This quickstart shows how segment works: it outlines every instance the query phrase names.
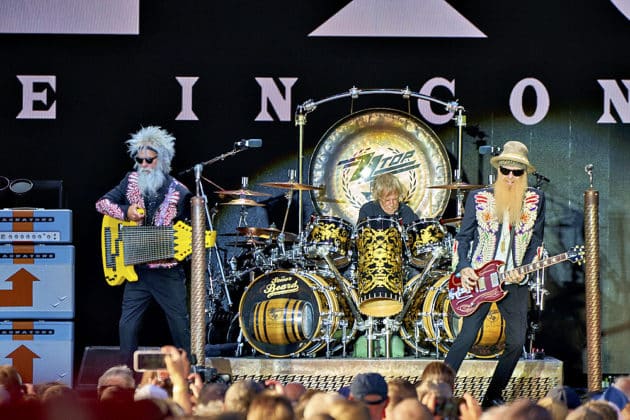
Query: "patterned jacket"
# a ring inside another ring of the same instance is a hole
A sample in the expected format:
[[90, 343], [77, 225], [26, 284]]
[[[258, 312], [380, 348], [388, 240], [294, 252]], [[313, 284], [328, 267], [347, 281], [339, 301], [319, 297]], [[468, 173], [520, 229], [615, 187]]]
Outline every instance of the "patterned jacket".
[[[471, 192], [466, 201], [464, 216], [460, 230], [456, 236], [453, 249], [453, 266], [455, 272], [459, 272], [462, 268], [469, 267], [476, 269], [495, 258], [501, 232], [502, 225], [494, 216], [495, 205], [494, 188], [485, 188]], [[545, 197], [542, 191], [530, 187], [526, 190], [520, 223], [515, 228], [511, 254], [514, 267], [532, 262], [537, 255], [538, 248], [542, 246], [544, 230], [545, 210]]]

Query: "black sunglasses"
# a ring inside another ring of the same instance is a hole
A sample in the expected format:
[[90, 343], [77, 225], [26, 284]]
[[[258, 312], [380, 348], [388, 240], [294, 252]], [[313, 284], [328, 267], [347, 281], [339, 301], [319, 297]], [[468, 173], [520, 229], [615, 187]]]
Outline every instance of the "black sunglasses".
[[146, 161], [147, 164], [152, 164], [153, 162], [157, 157], [158, 156], [153, 156], [155, 157], [140, 158], [142, 157], [135, 157], [135, 161], [139, 164], [141, 165], [144, 162], [142, 161]]
[[505, 176], [508, 176], [510, 172], [516, 177], [519, 177], [523, 175], [525, 171], [524, 169], [509, 169], [501, 166], [500, 169], [499, 167], [501, 173]]

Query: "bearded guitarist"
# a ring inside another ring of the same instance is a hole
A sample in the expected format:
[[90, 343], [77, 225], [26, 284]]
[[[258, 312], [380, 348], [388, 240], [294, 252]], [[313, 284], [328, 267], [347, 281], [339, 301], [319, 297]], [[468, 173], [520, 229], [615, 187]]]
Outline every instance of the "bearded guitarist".
[[[175, 221], [189, 218], [191, 193], [182, 183], [170, 176], [171, 162], [175, 152], [174, 148], [175, 138], [164, 129], [154, 126], [141, 128], [126, 141], [129, 155], [134, 161], [134, 171], [127, 173], [120, 183], [96, 202], [96, 210], [105, 215], [124, 221], [131, 221], [143, 226], [172, 226]], [[138, 334], [144, 314], [149, 306], [151, 300], [155, 300], [165, 313], [174, 346], [184, 350], [190, 355], [190, 324], [187, 306], [186, 278], [185, 271], [175, 259], [169, 259], [134, 265], [139, 280], [125, 283], [119, 327], [120, 346], [122, 362], [131, 366], [133, 353], [138, 347]], [[139, 238], [150, 242], [151, 238]]]
[[[516, 141], [507, 141], [500, 155], [491, 158], [491, 163], [498, 171], [496, 183], [491, 187], [473, 191], [467, 197], [462, 225], [454, 241], [453, 258], [454, 272], [461, 281], [461, 285], [466, 291], [476, 287], [479, 277], [475, 271], [488, 262], [494, 260], [504, 261], [506, 270], [530, 263], [535, 259], [543, 240], [545, 209], [545, 198], [542, 191], [529, 187], [527, 175], [536, 169], [528, 160], [528, 149], [523, 143]], [[522, 353], [526, 338], [529, 291], [526, 277], [514, 270], [505, 280], [504, 290], [509, 293], [496, 303], [505, 322], [506, 348], [501, 355], [482, 403], [484, 407], [504, 404], [502, 393], [508, 382]], [[457, 371], [474, 342], [492, 303], [486, 301], [474, 312], [464, 318], [462, 327], [447, 355], [445, 362]]]

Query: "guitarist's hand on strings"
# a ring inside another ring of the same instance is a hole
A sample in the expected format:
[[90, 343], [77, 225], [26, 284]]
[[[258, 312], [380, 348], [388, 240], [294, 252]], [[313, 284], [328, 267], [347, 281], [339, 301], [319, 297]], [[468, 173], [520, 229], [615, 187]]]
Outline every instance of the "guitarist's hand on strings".
[[476, 273], [473, 268], [469, 267], [464, 267], [460, 272], [461, 283], [463, 288], [469, 291], [475, 287], [479, 278], [479, 277]]
[[133, 221], [139, 221], [143, 219], [145, 213], [144, 209], [140, 207], [136, 204], [133, 204], [128, 207], [127, 214], [127, 216], [128, 220]]

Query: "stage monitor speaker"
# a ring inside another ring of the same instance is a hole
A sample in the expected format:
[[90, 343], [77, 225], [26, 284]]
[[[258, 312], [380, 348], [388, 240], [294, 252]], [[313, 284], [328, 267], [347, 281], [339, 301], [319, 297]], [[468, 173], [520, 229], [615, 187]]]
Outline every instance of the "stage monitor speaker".
[[94, 392], [96, 396], [97, 385], [99, 377], [109, 368], [121, 363], [119, 351], [119, 347], [115, 346], [93, 346], [91, 347], [86, 347], [83, 354], [76, 383], [76, 388], [80, 391]]

